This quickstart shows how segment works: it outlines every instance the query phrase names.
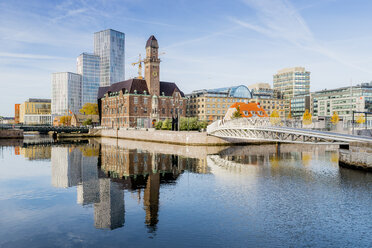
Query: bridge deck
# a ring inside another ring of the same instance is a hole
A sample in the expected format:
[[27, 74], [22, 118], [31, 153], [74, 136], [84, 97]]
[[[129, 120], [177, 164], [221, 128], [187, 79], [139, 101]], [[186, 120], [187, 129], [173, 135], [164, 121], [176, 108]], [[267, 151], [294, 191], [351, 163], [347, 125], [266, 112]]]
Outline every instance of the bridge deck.
[[279, 123], [279, 125], [273, 125], [268, 118], [243, 118], [223, 122], [225, 121], [217, 121], [208, 126], [207, 130], [208, 134], [223, 138], [230, 138], [252, 140], [257, 140], [281, 142], [294, 143], [337, 143], [360, 142], [372, 142], [372, 137], [359, 136], [323, 131], [295, 127], [299, 124], [293, 122]]

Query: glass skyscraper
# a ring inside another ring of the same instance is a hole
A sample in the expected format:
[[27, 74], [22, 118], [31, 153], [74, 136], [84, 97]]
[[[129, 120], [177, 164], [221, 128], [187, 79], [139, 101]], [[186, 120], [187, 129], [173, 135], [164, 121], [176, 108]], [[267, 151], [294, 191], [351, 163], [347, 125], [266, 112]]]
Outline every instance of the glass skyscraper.
[[70, 72], [58, 72], [58, 73], [52, 73], [52, 115], [56, 116], [69, 115], [70, 111], [74, 113], [78, 113], [82, 106], [82, 75]]
[[82, 53], [77, 59], [77, 73], [82, 75], [82, 106], [86, 103], [97, 103], [97, 99], [98, 89], [100, 85], [100, 57], [96, 55], [87, 53]]
[[126, 80], [125, 79], [124, 62], [124, 56], [125, 34], [111, 29], [107, 29], [94, 34], [94, 54], [100, 57], [100, 86], [108, 86], [114, 83]]

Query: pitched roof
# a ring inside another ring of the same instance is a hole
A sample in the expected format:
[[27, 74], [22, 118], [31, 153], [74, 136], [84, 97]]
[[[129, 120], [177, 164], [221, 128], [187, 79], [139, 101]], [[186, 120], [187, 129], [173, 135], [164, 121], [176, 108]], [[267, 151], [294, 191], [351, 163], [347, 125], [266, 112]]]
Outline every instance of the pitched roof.
[[146, 43], [146, 47], [154, 47], [158, 48], [159, 47], [158, 44], [157, 40], [154, 35], [151, 35], [147, 41]]
[[161, 96], [164, 91], [164, 95], [167, 96], [172, 96], [174, 92], [175, 91], [181, 92], [180, 93], [183, 98], [184, 97], [184, 93], [179, 89], [175, 83], [167, 82], [160, 81], [160, 94]]
[[[103, 98], [106, 93], [109, 92], [116, 92], [123, 91], [123, 92], [127, 91], [132, 94], [136, 92], [139, 94], [143, 94], [145, 90], [148, 94], [149, 91], [147, 87], [146, 81], [142, 79], [130, 79], [128, 80], [112, 84], [111, 86], [100, 87], [98, 91], [98, 99]], [[183, 98], [185, 94], [181, 91], [179, 89], [175, 83], [167, 82], [162, 82], [161, 80], [160, 85], [160, 95], [162, 96], [164, 91], [164, 96], [172, 96], [174, 92], [175, 91], [181, 92], [180, 93]]]

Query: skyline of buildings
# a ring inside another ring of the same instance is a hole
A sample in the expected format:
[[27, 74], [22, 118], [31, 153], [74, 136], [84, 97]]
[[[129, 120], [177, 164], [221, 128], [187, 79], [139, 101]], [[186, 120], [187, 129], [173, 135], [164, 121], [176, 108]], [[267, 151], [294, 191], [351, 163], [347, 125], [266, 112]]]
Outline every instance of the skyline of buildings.
[[[89, 103], [97, 103], [98, 88], [101, 86], [109, 86], [114, 83], [125, 80], [124, 66], [125, 46], [125, 37], [124, 33], [110, 29], [94, 33], [94, 53], [88, 53], [84, 52], [77, 57], [76, 64], [76, 73], [72, 72], [58, 72], [52, 74], [52, 116], [68, 115], [71, 112], [77, 114], [84, 104]], [[80, 75], [80, 79], [79, 77], [72, 75]]]
[[[77, 113], [84, 104], [90, 102], [97, 103], [98, 87], [104, 85], [109, 86], [119, 78], [124, 78], [125, 34], [111, 29], [108, 29], [94, 33], [94, 53], [82, 53], [77, 58], [77, 73], [67, 72], [52, 74], [52, 116], [69, 114], [70, 112]], [[281, 118], [288, 117], [289, 111], [294, 118], [301, 118], [305, 109], [309, 109], [310, 113], [315, 117], [332, 115], [334, 111], [338, 111], [340, 115], [348, 119], [351, 114], [337, 106], [329, 108], [327, 112], [322, 112], [323, 105], [318, 107], [316, 99], [310, 91], [310, 72], [303, 67], [293, 67], [279, 70], [273, 77], [273, 88], [267, 83], [256, 83], [249, 86], [241, 85], [248, 89], [250, 95], [242, 97], [249, 99], [242, 102], [255, 102], [261, 104], [270, 116], [273, 110], [277, 110]], [[151, 49], [146, 48], [146, 57], [143, 61], [151, 66], [145, 66], [145, 81], [148, 93], [155, 92], [160, 96], [160, 73], [158, 53], [158, 45], [156, 39], [147, 41], [154, 44]], [[192, 100], [188, 101], [187, 112], [188, 116], [196, 116], [202, 120], [215, 120], [223, 118], [228, 108], [228, 98], [225, 104], [192, 104]], [[149, 127], [151, 122], [159, 119], [159, 110], [150, 109], [146, 106], [141, 106], [136, 114], [131, 114], [137, 119], [111, 117], [110, 125], [106, 119], [106, 126], [112, 126], [114, 121], [115, 125], [132, 125], [144, 127]], [[370, 111], [369, 98], [359, 100], [357, 111]], [[187, 111], [181, 107], [170, 110], [172, 115], [179, 111]], [[221, 93], [225, 90], [230, 90], [235, 87], [214, 88]], [[15, 105], [15, 119], [19, 119], [17, 112]], [[231, 99], [231, 104], [242, 99]], [[197, 90], [186, 96], [195, 96]], [[160, 110], [166, 112], [169, 106]], [[211, 97], [212, 89], [207, 93]], [[145, 117], [149, 112], [152, 117]], [[353, 105], [342, 107], [343, 109]], [[197, 99], [201, 101], [208, 99]], [[211, 100], [220, 100], [216, 98]]]

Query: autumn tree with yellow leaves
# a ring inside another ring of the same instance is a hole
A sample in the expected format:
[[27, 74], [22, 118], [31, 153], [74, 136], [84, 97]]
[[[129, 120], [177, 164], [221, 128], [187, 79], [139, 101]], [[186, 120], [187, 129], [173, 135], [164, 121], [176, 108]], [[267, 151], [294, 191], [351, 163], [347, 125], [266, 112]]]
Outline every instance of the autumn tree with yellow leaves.
[[362, 124], [365, 123], [366, 119], [365, 121], [365, 116], [363, 114], [359, 114], [356, 120], [356, 121], [358, 124]]
[[336, 111], [334, 111], [333, 116], [331, 118], [331, 122], [333, 125], [337, 125], [337, 124], [339, 121], [340, 120], [338, 115]]
[[272, 125], [276, 125], [280, 123], [281, 119], [280, 121], [279, 113], [275, 110], [274, 109], [270, 116], [270, 121]]
[[312, 124], [312, 116], [308, 109], [306, 109], [304, 114], [303, 117], [303, 125], [308, 125]]
[[79, 112], [85, 115], [98, 115], [98, 104], [92, 103], [85, 103], [83, 107], [81, 108]]
[[67, 126], [71, 125], [71, 116], [61, 116], [59, 119], [59, 123], [65, 126]]

